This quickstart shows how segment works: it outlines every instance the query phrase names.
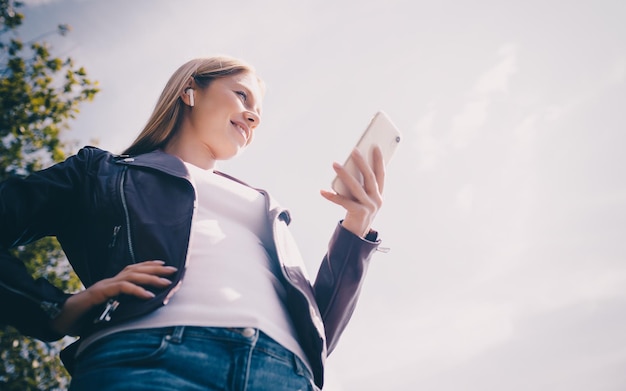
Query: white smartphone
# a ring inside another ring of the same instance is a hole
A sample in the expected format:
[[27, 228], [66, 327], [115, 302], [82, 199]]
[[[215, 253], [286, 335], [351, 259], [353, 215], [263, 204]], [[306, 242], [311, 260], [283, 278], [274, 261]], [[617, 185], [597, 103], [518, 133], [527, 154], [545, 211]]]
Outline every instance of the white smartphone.
[[[384, 112], [378, 111], [374, 116], [359, 140], [356, 145], [356, 149], [365, 157], [368, 165], [372, 166], [373, 158], [373, 149], [375, 145], [381, 148], [384, 164], [387, 165], [391, 159], [401, 140], [401, 133]], [[363, 178], [360, 171], [353, 160], [350, 155], [344, 164], [344, 168], [359, 181], [363, 184]], [[350, 196], [350, 192], [343, 182], [336, 176], [332, 183], [332, 188], [337, 194]]]

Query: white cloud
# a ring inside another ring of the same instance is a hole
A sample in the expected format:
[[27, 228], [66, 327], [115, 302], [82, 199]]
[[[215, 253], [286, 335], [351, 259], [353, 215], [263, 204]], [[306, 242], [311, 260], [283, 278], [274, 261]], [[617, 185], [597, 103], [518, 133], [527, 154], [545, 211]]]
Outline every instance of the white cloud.
[[[588, 264], [571, 266], [572, 270], [568, 272], [563, 271], [561, 262], [555, 261], [543, 267], [542, 275], [529, 275], [539, 269], [535, 265], [519, 274], [528, 273], [526, 281], [532, 282], [533, 289], [525, 292], [517, 297], [517, 308], [524, 308], [526, 313], [535, 313], [553, 311], [580, 303], [593, 302], [615, 298], [626, 299], [626, 291], [624, 287], [626, 280], [626, 271], [621, 267], [598, 267], [595, 262], [600, 263], [604, 260], [599, 260]], [[555, 284], [556, 279], [560, 282]]]
[[444, 154], [445, 147], [442, 142], [441, 138], [437, 138], [434, 133], [434, 127], [435, 111], [431, 110], [419, 120], [415, 126], [415, 131], [416, 137], [414, 145], [418, 152], [416, 155], [417, 163], [419, 169], [426, 170], [433, 168], [440, 160]]
[[449, 135], [445, 137], [436, 137], [435, 122], [436, 111], [432, 109], [415, 124], [416, 140], [415, 146], [418, 152], [417, 156], [419, 169], [432, 169], [446, 154], [446, 150], [452, 147], [459, 149], [465, 148], [478, 133], [485, 124], [488, 117], [488, 111], [492, 101], [492, 94], [507, 92], [510, 79], [517, 71], [517, 52], [514, 44], [505, 44], [497, 51], [501, 59], [497, 64], [483, 73], [478, 79], [470, 93], [468, 99], [460, 110], [451, 120], [451, 127]]
[[530, 146], [535, 138], [536, 134], [536, 126], [538, 118], [537, 114], [533, 113], [525, 118], [523, 120], [518, 126], [514, 128], [513, 133], [516, 137], [516, 141], [515, 145], [520, 146], [520, 144], [523, 146]]
[[499, 49], [499, 53], [502, 58], [500, 62], [481, 76], [475, 85], [474, 90], [476, 94], [486, 94], [498, 92], [507, 92], [511, 76], [517, 72], [517, 56], [515, 44], [506, 44]]
[[515, 315], [506, 303], [497, 303], [491, 300], [477, 301], [472, 299], [468, 300], [458, 298], [454, 301], [433, 302], [426, 308], [418, 308], [420, 316], [406, 321], [404, 327], [396, 330], [401, 331], [398, 337], [409, 334], [415, 336], [411, 344], [415, 350], [414, 357], [417, 361], [434, 362], [439, 362], [440, 368], [452, 366], [476, 356], [482, 352], [511, 338], [514, 332], [514, 323]]
[[452, 120], [451, 137], [451, 144], [456, 148], [465, 148], [478, 133], [485, 123], [488, 117], [488, 110], [493, 98], [493, 94], [507, 92], [510, 80], [513, 74], [517, 73], [517, 56], [514, 44], [506, 44], [500, 48], [498, 52], [501, 58], [499, 62], [480, 76], [473, 89], [470, 93], [470, 97], [461, 110]]
[[456, 148], [462, 148], [466, 147], [484, 125], [488, 115], [488, 108], [490, 104], [490, 99], [485, 98], [476, 99], [470, 100], [456, 116], [452, 119], [451, 140], [452, 145]]

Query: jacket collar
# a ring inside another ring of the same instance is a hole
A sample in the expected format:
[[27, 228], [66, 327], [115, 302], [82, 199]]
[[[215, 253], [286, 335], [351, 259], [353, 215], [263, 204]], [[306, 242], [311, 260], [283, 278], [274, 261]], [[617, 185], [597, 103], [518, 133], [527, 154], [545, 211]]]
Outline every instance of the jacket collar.
[[[191, 177], [183, 161], [179, 158], [173, 155], [167, 153], [157, 148], [156, 150], [143, 154], [135, 156], [119, 155], [117, 157], [116, 163], [134, 166], [151, 168], [173, 176], [185, 179], [191, 183]], [[281, 207], [276, 201], [266, 190], [254, 187], [236, 178], [216, 170], [215, 173], [222, 176], [242, 184], [258, 191], [265, 196], [266, 204], [268, 210], [277, 212], [280, 218], [284, 220], [288, 225], [291, 221], [291, 217], [289, 211]]]
[[190, 181], [190, 175], [182, 160], [175, 156], [167, 153], [157, 148], [156, 150], [136, 156], [122, 155], [118, 155], [115, 163], [133, 166], [146, 167], [160, 171], [173, 176], [186, 179]]

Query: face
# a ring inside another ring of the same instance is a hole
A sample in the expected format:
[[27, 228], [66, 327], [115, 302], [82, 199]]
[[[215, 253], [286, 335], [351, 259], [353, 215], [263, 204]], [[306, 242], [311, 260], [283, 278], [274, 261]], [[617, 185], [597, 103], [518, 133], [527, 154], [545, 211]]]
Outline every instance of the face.
[[251, 142], [254, 133], [260, 122], [260, 116], [262, 93], [259, 83], [255, 75], [247, 72], [231, 76], [215, 79], [204, 89], [194, 87], [194, 107], [190, 110], [189, 115], [181, 130], [186, 133], [186, 142], [195, 144], [194, 149], [214, 160], [225, 160], [234, 157], [237, 153]]

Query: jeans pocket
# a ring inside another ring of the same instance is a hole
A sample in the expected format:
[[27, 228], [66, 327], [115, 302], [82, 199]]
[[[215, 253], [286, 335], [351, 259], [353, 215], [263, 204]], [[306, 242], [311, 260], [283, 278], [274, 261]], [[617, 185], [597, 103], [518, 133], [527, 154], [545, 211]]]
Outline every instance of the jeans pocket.
[[295, 355], [291, 353], [287, 355], [275, 354], [275, 352], [262, 349], [257, 349], [253, 358], [253, 363], [251, 369], [251, 374], [254, 374], [255, 382], [262, 384], [269, 384], [273, 385], [271, 390], [281, 391], [286, 390], [292, 391], [296, 390], [301, 391], [309, 391], [316, 390], [311, 375], [304, 365]]
[[166, 333], [147, 330], [133, 330], [118, 332], [104, 337], [94, 342], [89, 346], [77, 357], [76, 370], [77, 375], [81, 372], [104, 368], [110, 368], [123, 366], [147, 364], [157, 359], [163, 355], [167, 348], [169, 343], [169, 337]]

